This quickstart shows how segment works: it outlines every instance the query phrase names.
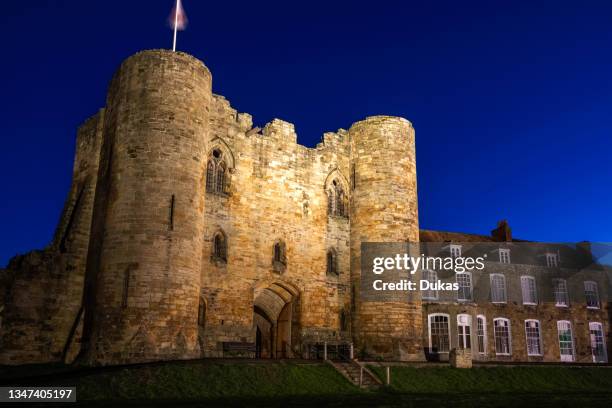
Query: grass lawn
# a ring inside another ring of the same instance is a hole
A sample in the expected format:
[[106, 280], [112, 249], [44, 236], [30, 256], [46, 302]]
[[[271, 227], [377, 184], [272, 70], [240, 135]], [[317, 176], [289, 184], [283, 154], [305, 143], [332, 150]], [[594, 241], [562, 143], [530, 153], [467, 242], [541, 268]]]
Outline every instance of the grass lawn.
[[[258, 362], [190, 361], [74, 371], [59, 367], [38, 367], [31, 373], [39, 375], [28, 380], [11, 380], [11, 370], [15, 370], [12, 379], [28, 370], [24, 368], [0, 369], [3, 385], [61, 385], [77, 387], [77, 397], [81, 406], [200, 407], [219, 406], [300, 407], [321, 406], [346, 407], [389, 407], [400, 406], [420, 408], [435, 407], [573, 407], [612, 407], [612, 369], [601, 368], [551, 367], [496, 367], [461, 370], [444, 367], [413, 368], [400, 366], [392, 367], [392, 385], [376, 391], [361, 390], [349, 383], [329, 365], [292, 362]], [[380, 378], [384, 378], [384, 368], [370, 367]]]
[[[426, 394], [439, 393], [459, 394], [464, 393], [584, 393], [588, 392], [601, 393], [612, 393], [612, 368], [596, 367], [547, 367], [537, 366], [527, 367], [523, 366], [487, 367], [477, 367], [470, 369], [455, 369], [448, 367], [419, 368], [396, 366], [391, 368], [391, 381], [390, 390], [401, 393], [422, 393]], [[370, 366], [369, 368], [376, 373], [379, 378], [385, 379], [385, 370], [380, 367]]]

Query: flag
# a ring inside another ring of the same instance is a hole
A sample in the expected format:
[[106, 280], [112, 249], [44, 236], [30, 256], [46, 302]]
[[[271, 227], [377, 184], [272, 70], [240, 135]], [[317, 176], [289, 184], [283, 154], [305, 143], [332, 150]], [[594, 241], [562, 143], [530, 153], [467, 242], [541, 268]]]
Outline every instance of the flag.
[[171, 13], [168, 19], [170, 26], [173, 30], [185, 30], [188, 24], [188, 20], [185, 12], [183, 8], [180, 0], [177, 0], [176, 4]]

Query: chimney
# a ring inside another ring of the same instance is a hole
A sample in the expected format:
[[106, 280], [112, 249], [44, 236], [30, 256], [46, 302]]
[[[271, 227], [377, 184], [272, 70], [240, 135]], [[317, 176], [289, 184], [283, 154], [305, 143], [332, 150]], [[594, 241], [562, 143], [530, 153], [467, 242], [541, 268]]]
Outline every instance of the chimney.
[[512, 242], [512, 233], [507, 220], [502, 220], [498, 222], [498, 227], [491, 231], [491, 235], [494, 241], [503, 242]]
[[596, 262], [592, 252], [591, 242], [587, 241], [581, 241], [576, 244], [576, 250], [580, 259], [584, 264], [580, 266], [586, 267]]

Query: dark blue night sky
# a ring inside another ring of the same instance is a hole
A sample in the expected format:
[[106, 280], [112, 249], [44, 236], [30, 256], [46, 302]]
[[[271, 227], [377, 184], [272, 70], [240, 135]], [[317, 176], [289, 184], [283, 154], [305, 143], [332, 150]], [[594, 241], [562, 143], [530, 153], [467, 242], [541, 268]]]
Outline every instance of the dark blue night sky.
[[[226, 96], [237, 110], [251, 113], [258, 127], [276, 117], [295, 123], [300, 143], [314, 147], [324, 132], [349, 127], [351, 123], [375, 113], [406, 116], [416, 127], [421, 228], [488, 234], [499, 219], [507, 218], [516, 237], [545, 241], [612, 240], [612, 1], [374, 1], [367, 3], [332, 1], [284, 2], [182, 0], [191, 23], [187, 31], [179, 34], [179, 48], [203, 60], [213, 73], [213, 92]], [[171, 32], [166, 24], [173, 0], [62, 1], [6, 1], [1, 12], [2, 63], [0, 187], [0, 267], [14, 254], [45, 246], [51, 238], [69, 188], [76, 127], [103, 106], [107, 84], [121, 61], [139, 49], [171, 47]]]

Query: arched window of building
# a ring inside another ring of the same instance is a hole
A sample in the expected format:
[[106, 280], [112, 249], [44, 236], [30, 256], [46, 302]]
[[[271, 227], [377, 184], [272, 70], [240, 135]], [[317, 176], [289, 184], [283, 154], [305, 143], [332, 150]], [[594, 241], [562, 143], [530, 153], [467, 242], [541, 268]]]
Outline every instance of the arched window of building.
[[225, 180], [225, 174], [226, 172], [225, 165], [222, 161], [217, 165], [216, 182], [216, 186], [217, 192], [224, 192]]
[[457, 317], [457, 325], [458, 343], [457, 347], [460, 349], [471, 349], [472, 322], [472, 317], [467, 314], [458, 314]]
[[338, 276], [339, 272], [338, 271], [338, 264], [337, 255], [335, 249], [332, 248], [328, 250], [327, 255], [327, 274], [330, 275], [334, 276]]
[[209, 160], [207, 164], [206, 190], [208, 192], [214, 192], [215, 187], [215, 168], [214, 164], [212, 160]]
[[348, 198], [342, 183], [339, 178], [334, 178], [328, 187], [327, 193], [328, 195], [328, 215], [333, 216], [348, 218]]
[[213, 240], [213, 251], [212, 255], [214, 259], [218, 261], [227, 262], [227, 241], [225, 235], [221, 230], [215, 233]]
[[478, 353], [482, 355], [486, 354], [487, 343], [486, 324], [486, 317], [483, 315], [477, 315], [477, 341]]
[[607, 354], [605, 340], [605, 336], [602, 323], [597, 322], [589, 322], [589, 326], [591, 345], [592, 355], [594, 363], [607, 363]]
[[450, 342], [450, 331], [449, 314], [435, 313], [428, 316], [429, 336], [429, 347], [431, 353], [448, 353], [451, 347]]
[[208, 193], [223, 194], [227, 193], [228, 189], [227, 177], [226, 176], [227, 164], [226, 164], [223, 152], [219, 148], [215, 148], [210, 153], [207, 164], [206, 183], [206, 190]]

